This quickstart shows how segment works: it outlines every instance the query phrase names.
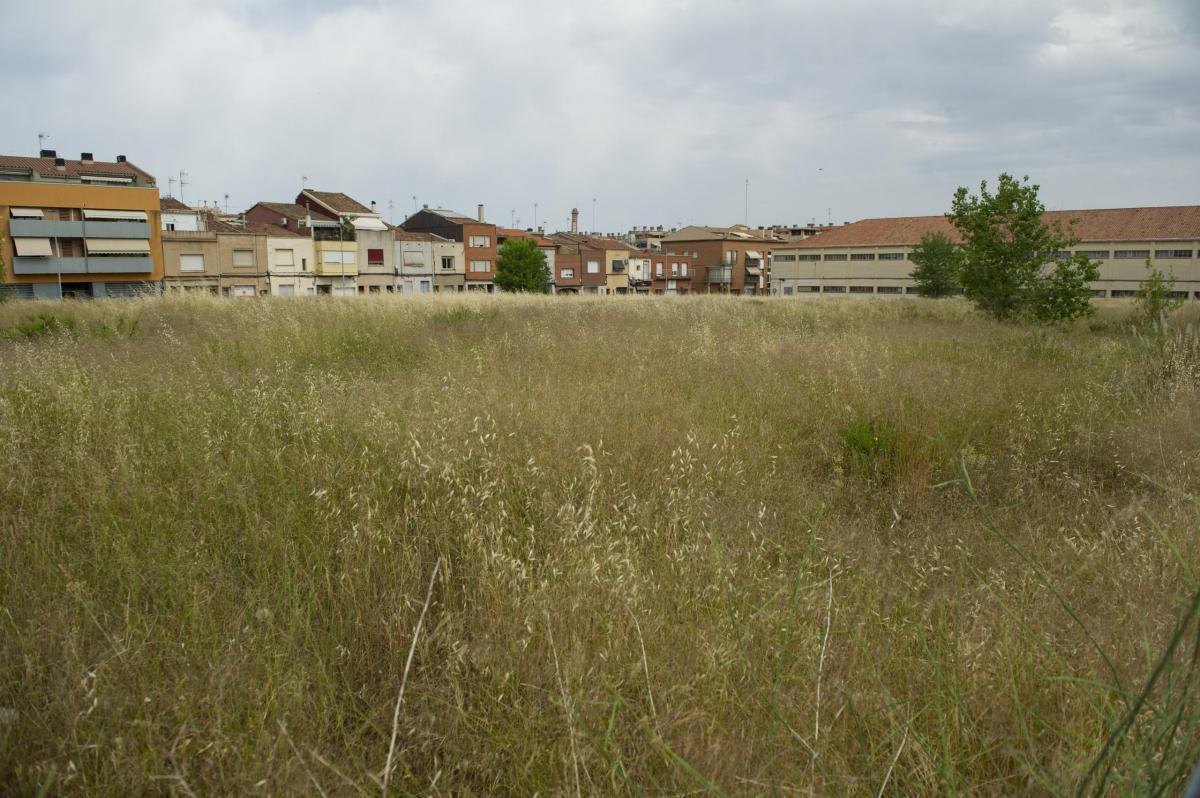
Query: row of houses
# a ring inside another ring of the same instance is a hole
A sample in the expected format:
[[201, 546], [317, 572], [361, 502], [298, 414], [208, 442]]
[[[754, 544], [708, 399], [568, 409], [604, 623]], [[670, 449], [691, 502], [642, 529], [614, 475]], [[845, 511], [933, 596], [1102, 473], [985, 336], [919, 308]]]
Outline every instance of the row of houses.
[[[637, 228], [623, 237], [580, 232], [576, 210], [568, 232], [509, 229], [488, 222], [481, 204], [474, 216], [425, 206], [397, 226], [384, 221], [374, 202], [364, 204], [342, 193], [305, 189], [288, 201], [260, 201], [238, 214], [188, 206], [173, 197], [161, 197], [154, 178], [121, 155], [111, 162], [96, 161], [89, 152], [69, 161], [46, 149], [35, 158], [0, 155], [0, 296], [34, 298], [126, 296], [146, 291], [208, 294], [233, 297], [493, 292], [499, 251], [508, 238], [528, 238], [544, 253], [549, 271], [548, 291], [564, 294], [773, 294], [786, 297], [847, 296], [901, 296], [913, 293], [911, 251], [926, 232], [942, 232], [954, 239], [955, 229], [941, 216], [870, 219], [838, 226]], [[1176, 277], [1176, 296], [1200, 299], [1200, 206], [1051, 212], [1047, 222], [1074, 221], [1080, 250], [1100, 263], [1100, 279], [1091, 287], [1097, 297], [1130, 297], [1145, 277], [1148, 258]]]

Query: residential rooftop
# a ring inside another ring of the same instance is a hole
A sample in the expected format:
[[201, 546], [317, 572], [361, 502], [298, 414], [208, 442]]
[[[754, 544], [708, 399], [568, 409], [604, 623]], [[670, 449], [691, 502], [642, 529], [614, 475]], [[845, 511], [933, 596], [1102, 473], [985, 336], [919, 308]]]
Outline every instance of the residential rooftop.
[[152, 187], [156, 185], [154, 177], [131, 163], [123, 156], [118, 156], [115, 162], [97, 161], [93, 159], [72, 160], [57, 157], [54, 150], [43, 150], [41, 156], [35, 157], [0, 155], [0, 179], [22, 179], [34, 182], [95, 182], [101, 184], [112, 184], [116, 183], [138, 187]]

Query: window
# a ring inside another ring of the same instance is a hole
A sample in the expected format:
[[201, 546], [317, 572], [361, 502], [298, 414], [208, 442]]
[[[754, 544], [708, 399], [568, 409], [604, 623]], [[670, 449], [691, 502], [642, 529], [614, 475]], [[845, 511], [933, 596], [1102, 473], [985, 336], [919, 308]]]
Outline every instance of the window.
[[1092, 289], [1091, 294], [1093, 298], [1107, 298], [1107, 290], [1103, 289]]
[[1143, 260], [1150, 257], [1150, 250], [1116, 250], [1113, 254], [1113, 259], [1136, 259]]
[[469, 237], [469, 246], [473, 248], [487, 248], [491, 246], [491, 240], [490, 236], [482, 235], [474, 235]]
[[599, 261], [587, 261], [587, 273], [591, 274], [595, 274], [599, 273], [600, 269]]
[[294, 251], [291, 249], [276, 249], [275, 252], [277, 265], [282, 266], [294, 266]]
[[[796, 262], [796, 254], [775, 254], [773, 260], [778, 263], [781, 262]], [[788, 293], [790, 294], [790, 290]]]
[[846, 286], [827, 286], [822, 286], [823, 293], [846, 293]]
[[622, 260], [614, 259], [612, 262], [612, 269], [614, 273], [619, 273], [625, 271], [626, 262]]
[[897, 286], [878, 286], [875, 293], [882, 294], [898, 294], [902, 293], [902, 288]]
[[1185, 291], [1168, 291], [1167, 294], [1167, 299], [1172, 300], [1186, 300], [1188, 297], [1188, 293]]
[[355, 253], [351, 251], [344, 252], [338, 251], [330, 251], [326, 250], [322, 256], [324, 264], [343, 265], [355, 265]]
[[817, 262], [821, 260], [821, 255], [817, 254], [802, 254], [797, 256], [799, 261], [806, 262]]
[[1164, 259], [1181, 259], [1192, 258], [1193, 254], [1192, 250], [1156, 250], [1154, 256], [1155, 258]]
[[235, 249], [233, 252], [233, 265], [236, 267], [254, 267], [254, 254], [253, 250], [243, 249]]
[[671, 277], [678, 277], [679, 273], [679, 265], [676, 261], [671, 264]]
[[735, 262], [736, 258], [736, 253], [732, 251], [726, 251], [724, 254], [724, 260], [725, 264], [731, 265]]
[[785, 296], [792, 296], [794, 293], [794, 288], [790, 286], [786, 286], [783, 290]]
[[180, 272], [204, 272], [204, 258], [203, 254], [180, 254]]
[[257, 292], [254, 285], [235, 285], [233, 288], [233, 296], [240, 298], [252, 298], [256, 296]]
[[384, 265], [384, 253], [383, 249], [368, 249], [367, 254], [367, 261], [369, 265]]
[[419, 292], [423, 294], [428, 294], [431, 290], [431, 286], [430, 281], [426, 280], [421, 280], [419, 283]]
[[443, 256], [441, 259], [441, 266], [442, 270], [447, 271], [453, 270], [455, 267], [455, 260], [453, 256]]
[[1111, 292], [1111, 298], [1134, 298], [1138, 292], [1134, 290], [1118, 290], [1114, 289]]
[[472, 260], [470, 263], [470, 271], [473, 273], [485, 273], [491, 271], [491, 262], [487, 260]]
[[1106, 260], [1111, 256], [1108, 250], [1102, 250], [1098, 251], [1094, 250], [1089, 251], [1082, 250], [1075, 253], [1078, 254], [1083, 255], [1092, 260]]
[[295, 296], [295, 284], [280, 284], [278, 287], [278, 295], [282, 297], [291, 297]]
[[849, 291], [850, 293], [863, 294], [870, 294], [875, 292], [872, 286], [861, 286], [857, 285], [855, 286], [850, 286]]
[[560, 277], [563, 279], [573, 279], [575, 276], [575, 270], [572, 268], [564, 268], [560, 270]]
[[856, 261], [873, 261], [877, 258], [874, 253], [852, 253], [849, 260]]
[[904, 292], [906, 295], [919, 293], [918, 289], [913, 286], [905, 287]]
[[877, 260], [900, 261], [904, 260], [906, 256], [905, 253], [880, 253]]
[[688, 263], [680, 263], [680, 277], [688, 277]]
[[176, 224], [173, 222], [168, 222], [165, 226], [166, 231], [176, 231]]
[[661, 278], [663, 277], [663, 264], [664, 263], [660, 262], [655, 264], [655, 273], [656, 277]]
[[825, 254], [823, 257], [824, 261], [846, 261], [848, 258], [847, 254], [841, 253], [843, 254]]
[[1071, 256], [1071, 252], [1067, 251], [1057, 251], [1051, 254], [1052, 259], [1057, 260], [1068, 260]]
[[380, 294], [380, 286], [376, 285], [372, 285], [368, 287], [368, 293], [373, 294]]

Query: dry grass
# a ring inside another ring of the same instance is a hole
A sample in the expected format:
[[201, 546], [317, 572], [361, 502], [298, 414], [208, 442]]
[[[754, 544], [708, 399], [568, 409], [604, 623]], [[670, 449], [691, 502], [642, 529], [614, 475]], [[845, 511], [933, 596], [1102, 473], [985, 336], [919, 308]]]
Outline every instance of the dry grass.
[[955, 303], [703, 299], [581, 301], [498, 298], [230, 302], [185, 300], [0, 306], [0, 783], [16, 794], [329, 794], [463, 795], [1070, 794], [1080, 787], [1125, 795], [1176, 790], [1200, 751], [1195, 618], [1175, 632], [1197, 586], [1200, 356], [1194, 313], [1160, 338], [1131, 334], [1116, 307], [1066, 332], [994, 325]]

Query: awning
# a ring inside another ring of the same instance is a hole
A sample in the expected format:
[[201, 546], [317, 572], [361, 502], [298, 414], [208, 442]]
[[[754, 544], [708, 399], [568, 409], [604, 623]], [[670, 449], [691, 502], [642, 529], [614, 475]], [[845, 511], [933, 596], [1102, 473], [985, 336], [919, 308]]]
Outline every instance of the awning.
[[746, 271], [747, 275], [754, 276], [761, 276], [761, 269], [758, 267], [747, 266]]
[[49, 238], [13, 238], [16, 255], [22, 257], [48, 257], [52, 255], [52, 252]]
[[360, 230], [368, 230], [383, 231], [388, 229], [387, 225], [380, 219], [375, 217], [354, 217], [351, 223], [354, 228]]
[[747, 258], [756, 259], [762, 260], [761, 252], [750, 250], [746, 250], [745, 254]]
[[407, 251], [403, 253], [403, 266], [424, 266], [425, 263], [424, 252], [411, 252]]
[[147, 221], [147, 213], [143, 211], [111, 210], [83, 209], [83, 219], [106, 220], [141, 221]]
[[86, 242], [87, 254], [120, 255], [150, 255], [150, 241], [143, 239], [108, 239], [88, 238]]
[[10, 207], [10, 213], [12, 218], [35, 218], [39, 219], [44, 218], [42, 209]]

